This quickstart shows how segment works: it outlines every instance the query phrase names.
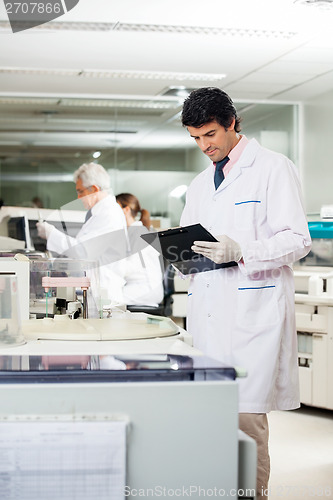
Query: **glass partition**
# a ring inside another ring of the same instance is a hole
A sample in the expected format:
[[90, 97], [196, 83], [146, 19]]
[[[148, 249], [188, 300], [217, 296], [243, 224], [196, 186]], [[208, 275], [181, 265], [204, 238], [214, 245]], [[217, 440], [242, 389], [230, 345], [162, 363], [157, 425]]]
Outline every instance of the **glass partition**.
[[[169, 217], [171, 225], [177, 224], [184, 204], [186, 188], [196, 174], [209, 164], [209, 160], [198, 149], [179, 120], [184, 97], [171, 96], [141, 97], [109, 99], [0, 97], [0, 197], [5, 205], [34, 206], [40, 202], [44, 208], [56, 209], [69, 203], [76, 198], [75, 186], [72, 180], [72, 173], [83, 163], [95, 161], [103, 165], [110, 173], [114, 193], [131, 192], [138, 197], [143, 207], [150, 211], [152, 216]], [[239, 114], [243, 118], [242, 132], [250, 138], [255, 137], [262, 145], [285, 154], [297, 164], [298, 153], [297, 104], [239, 102], [235, 101]]]

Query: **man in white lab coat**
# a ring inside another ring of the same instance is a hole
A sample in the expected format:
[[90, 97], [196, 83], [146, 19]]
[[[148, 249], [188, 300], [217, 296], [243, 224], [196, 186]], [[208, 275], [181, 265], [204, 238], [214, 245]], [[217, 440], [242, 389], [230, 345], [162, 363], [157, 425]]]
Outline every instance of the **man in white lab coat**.
[[249, 140], [240, 133], [240, 120], [230, 97], [219, 88], [202, 88], [192, 92], [184, 102], [182, 122], [203, 152], [213, 162], [194, 179], [188, 189], [186, 203], [181, 219], [181, 226], [200, 223], [217, 238], [218, 242], [194, 242], [192, 249], [219, 264], [235, 261], [235, 266], [192, 275], [188, 300], [188, 330], [193, 335], [194, 345], [208, 355], [229, 364], [247, 369], [248, 377], [239, 380], [239, 424], [241, 429], [256, 439], [258, 450], [257, 498], [266, 497], [270, 469], [269, 462], [267, 413], [272, 410], [287, 410], [299, 407], [299, 395], [297, 353], [297, 342], [294, 307], [294, 284], [291, 264], [309, 253], [311, 243], [301, 198], [299, 179], [294, 164], [284, 156], [261, 147], [255, 139]]
[[[109, 299], [115, 302], [122, 302], [123, 277], [114, 271], [114, 262], [126, 257], [127, 247], [127, 231], [126, 220], [122, 210], [116, 201], [114, 195], [110, 193], [110, 176], [101, 165], [94, 163], [82, 164], [74, 173], [73, 177], [76, 184], [77, 195], [87, 210], [86, 220], [75, 239], [57, 229], [47, 222], [37, 222], [38, 235], [47, 240], [47, 249], [52, 252], [72, 258], [95, 261], [99, 268], [100, 276], [100, 287], [107, 291]], [[96, 298], [100, 293], [95, 282], [93, 294]]]

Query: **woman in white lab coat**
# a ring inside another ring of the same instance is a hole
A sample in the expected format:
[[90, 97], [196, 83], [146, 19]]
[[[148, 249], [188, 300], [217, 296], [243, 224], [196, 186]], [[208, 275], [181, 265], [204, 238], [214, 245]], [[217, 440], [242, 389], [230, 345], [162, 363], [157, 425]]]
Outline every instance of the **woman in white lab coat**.
[[[140, 235], [147, 232], [150, 228], [150, 216], [148, 211], [141, 208], [138, 200], [133, 194], [127, 193], [121, 193], [116, 196], [116, 200], [121, 207], [124, 213], [127, 222], [130, 254], [127, 258], [117, 264], [124, 279], [123, 296], [126, 304], [131, 305], [144, 305], [157, 306], [163, 299], [163, 278], [160, 257], [157, 251], [143, 240]], [[135, 220], [140, 212], [141, 217], [140, 220]]]

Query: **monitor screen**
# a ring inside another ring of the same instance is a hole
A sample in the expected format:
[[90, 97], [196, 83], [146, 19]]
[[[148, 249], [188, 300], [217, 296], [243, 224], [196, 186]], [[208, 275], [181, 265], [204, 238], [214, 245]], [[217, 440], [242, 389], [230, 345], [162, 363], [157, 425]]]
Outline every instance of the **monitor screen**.
[[30, 238], [29, 227], [25, 216], [20, 216], [16, 217], [11, 217], [7, 223], [8, 231], [8, 236], [15, 239], [20, 240], [25, 242], [25, 248], [31, 249], [31, 242]]
[[[82, 226], [81, 222], [50, 221], [49, 223], [62, 232], [67, 234], [72, 237], [76, 237], [78, 233]], [[36, 224], [38, 220], [29, 219], [29, 230], [32, 243], [36, 251], [45, 252], [46, 250], [46, 240], [42, 239], [38, 235]]]
[[8, 224], [8, 235], [9, 237], [23, 241], [26, 241], [25, 228], [25, 220], [24, 216], [20, 216], [22, 217], [13, 217], [9, 219]]

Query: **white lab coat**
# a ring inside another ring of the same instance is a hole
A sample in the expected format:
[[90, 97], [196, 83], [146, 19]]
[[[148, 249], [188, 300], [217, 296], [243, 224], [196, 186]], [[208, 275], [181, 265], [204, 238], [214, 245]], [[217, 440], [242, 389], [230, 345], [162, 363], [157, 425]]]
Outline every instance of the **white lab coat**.
[[123, 290], [122, 288], [124, 302], [129, 305], [140, 305], [157, 306], [163, 299], [164, 294], [163, 285], [163, 276], [159, 253], [151, 246], [146, 243], [139, 235], [149, 232], [143, 225], [141, 221], [136, 221], [128, 228], [129, 244], [129, 256], [125, 259], [116, 263], [115, 267], [117, 272], [123, 279]]
[[193, 180], [188, 190], [186, 203], [181, 219], [181, 226], [200, 223], [216, 236], [225, 234], [239, 243], [243, 254], [243, 261], [234, 267], [192, 275], [189, 288], [188, 307], [188, 330], [193, 336], [195, 346], [211, 357], [231, 365], [247, 369], [248, 377], [239, 380], [240, 394], [239, 412], [257, 413], [297, 408], [299, 404], [299, 391], [297, 357], [297, 343], [294, 308], [294, 284], [291, 264], [309, 253], [311, 241], [303, 208], [297, 171], [292, 162], [282, 155], [265, 149], [253, 138], [216, 192], [214, 185], [214, 165], [210, 166]]
[[88, 273], [93, 281], [93, 295], [97, 298], [100, 292], [100, 288], [106, 289], [109, 299], [115, 302], [123, 302], [122, 291], [122, 279], [118, 274], [114, 272], [114, 262], [126, 257], [128, 248], [126, 219], [122, 210], [113, 195], [108, 195], [92, 207], [91, 212], [91, 216], [84, 224], [75, 238], [70, 237], [55, 228], [51, 232], [47, 242], [47, 249], [58, 254], [77, 259], [92, 261], [96, 262], [99, 272], [99, 284], [93, 272]]

